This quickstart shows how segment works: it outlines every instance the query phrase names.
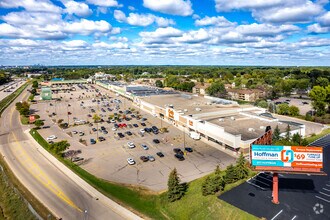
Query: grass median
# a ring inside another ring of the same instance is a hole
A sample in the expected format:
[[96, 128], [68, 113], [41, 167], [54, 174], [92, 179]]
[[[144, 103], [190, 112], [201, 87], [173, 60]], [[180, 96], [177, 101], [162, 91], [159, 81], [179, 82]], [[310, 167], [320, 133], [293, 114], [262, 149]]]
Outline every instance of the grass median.
[[27, 82], [21, 86], [14, 92], [6, 97], [0, 101], [0, 118], [2, 113], [18, 96], [19, 96], [30, 83], [28, 82]]
[[312, 135], [312, 136], [306, 138], [306, 140], [307, 140], [309, 144], [315, 141], [320, 138], [322, 138], [322, 137], [327, 135], [330, 134], [330, 128], [326, 129], [325, 129], [320, 133], [316, 135]]
[[[255, 219], [257, 218], [219, 199], [215, 196], [202, 196], [201, 187], [202, 183], [206, 177], [201, 178], [191, 182], [189, 184], [188, 190], [186, 194], [181, 200], [171, 203], [167, 201], [166, 193], [156, 194], [141, 188], [137, 188], [107, 181], [94, 176], [70, 161], [65, 159], [60, 156], [55, 154], [51, 151], [47, 142], [35, 129], [31, 129], [30, 133], [37, 142], [60, 161], [62, 162], [88, 183], [105, 195], [127, 208], [133, 211], [135, 210], [145, 217], [155, 219], [225, 219]], [[225, 190], [231, 189], [245, 180], [225, 186]]]

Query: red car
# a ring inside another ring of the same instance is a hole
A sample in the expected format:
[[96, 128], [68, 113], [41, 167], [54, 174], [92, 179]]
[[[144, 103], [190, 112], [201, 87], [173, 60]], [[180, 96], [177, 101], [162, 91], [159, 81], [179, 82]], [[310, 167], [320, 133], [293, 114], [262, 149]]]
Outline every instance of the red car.
[[122, 125], [123, 127], [127, 127], [127, 124], [123, 123]]

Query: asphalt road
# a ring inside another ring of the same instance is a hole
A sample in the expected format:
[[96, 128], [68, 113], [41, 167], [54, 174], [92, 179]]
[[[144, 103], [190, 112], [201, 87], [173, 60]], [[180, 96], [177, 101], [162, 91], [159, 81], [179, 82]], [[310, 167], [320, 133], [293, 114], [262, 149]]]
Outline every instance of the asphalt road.
[[[0, 151], [5, 160], [18, 178], [31, 193], [40, 201], [47, 206], [52, 213], [59, 218], [66, 219], [136, 219], [140, 218], [99, 193], [84, 182], [65, 169], [58, 169], [62, 165], [57, 164], [56, 160], [45, 153], [28, 134], [28, 127], [24, 127], [20, 124], [19, 115], [15, 108], [15, 101], [3, 112], [0, 124]], [[26, 100], [29, 94], [25, 91], [18, 97], [17, 101]]]
[[279, 174], [279, 198], [280, 204], [276, 205], [271, 202], [272, 196], [272, 176], [267, 173], [261, 173], [258, 175], [230, 191], [223, 194], [219, 198], [231, 204], [256, 216], [265, 218], [271, 220], [289, 219], [294, 220], [321, 220], [330, 219], [330, 135], [319, 140], [312, 144], [314, 146], [324, 146], [324, 171], [328, 176], [315, 176], [287, 174], [285, 175]]

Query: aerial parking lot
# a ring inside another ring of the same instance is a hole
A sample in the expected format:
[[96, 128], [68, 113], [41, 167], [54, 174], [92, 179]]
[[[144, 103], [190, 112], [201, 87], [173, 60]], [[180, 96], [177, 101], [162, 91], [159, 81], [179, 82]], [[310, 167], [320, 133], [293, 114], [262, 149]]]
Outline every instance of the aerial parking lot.
[[[80, 166], [98, 177], [111, 181], [128, 184], [142, 186], [158, 192], [167, 188], [168, 175], [173, 168], [177, 168], [182, 181], [190, 181], [205, 175], [213, 171], [218, 164], [222, 169], [234, 162], [235, 158], [212, 147], [200, 141], [193, 140], [178, 129], [149, 114], [143, 112], [133, 105], [131, 101], [95, 85], [78, 85], [68, 86], [62, 85], [51, 101], [39, 101], [31, 106], [33, 110], [45, 120], [45, 124], [39, 132], [46, 139], [50, 137], [49, 141], [69, 140], [71, 151], [65, 155], [73, 158]], [[36, 100], [41, 98], [36, 96]], [[96, 119], [100, 122], [95, 123]]]

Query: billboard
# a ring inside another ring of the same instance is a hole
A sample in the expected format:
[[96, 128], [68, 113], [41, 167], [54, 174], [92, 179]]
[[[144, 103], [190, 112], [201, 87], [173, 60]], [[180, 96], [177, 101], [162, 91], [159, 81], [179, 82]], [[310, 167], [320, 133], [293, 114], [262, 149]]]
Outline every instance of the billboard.
[[323, 169], [323, 147], [315, 147], [293, 146], [285, 146], [263, 145], [251, 145], [251, 153], [250, 157], [252, 166], [261, 167], [273, 169], [271, 167], [287, 168], [300, 169], [298, 168], [307, 169], [311, 168], [314, 169]]

